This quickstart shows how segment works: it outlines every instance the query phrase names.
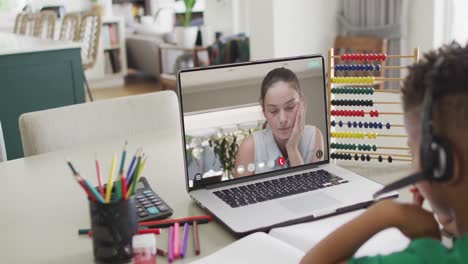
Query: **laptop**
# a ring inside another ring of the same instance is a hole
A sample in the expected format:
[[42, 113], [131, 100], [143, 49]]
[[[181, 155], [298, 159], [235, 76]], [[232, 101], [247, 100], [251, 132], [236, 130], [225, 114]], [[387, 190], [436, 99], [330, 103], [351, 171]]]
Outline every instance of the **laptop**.
[[[231, 232], [239, 236], [258, 231], [267, 231], [271, 228], [303, 222], [368, 206], [373, 201], [372, 194], [381, 189], [382, 185], [351, 172], [330, 162], [327, 100], [324, 58], [320, 55], [304, 56], [182, 70], [178, 74], [178, 89], [182, 119], [182, 131], [185, 157], [186, 187], [191, 198], [200, 206], [211, 214]], [[285, 144], [292, 137], [295, 126], [301, 128], [295, 130], [295, 143]], [[304, 121], [295, 123], [296, 119]], [[300, 108], [303, 114], [299, 117]]]

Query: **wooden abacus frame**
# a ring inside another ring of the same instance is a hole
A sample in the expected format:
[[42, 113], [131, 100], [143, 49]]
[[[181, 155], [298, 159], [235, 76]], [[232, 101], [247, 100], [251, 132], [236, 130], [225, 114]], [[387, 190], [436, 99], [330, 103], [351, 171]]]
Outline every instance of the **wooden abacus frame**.
[[[330, 131], [329, 135], [329, 144], [331, 144], [331, 132], [332, 128], [331, 124], [332, 114], [331, 116], [332, 106], [332, 91], [333, 85], [332, 78], [334, 78], [335, 68], [334, 59], [341, 59], [341, 55], [334, 55], [334, 49], [330, 48], [328, 51], [327, 61], [328, 65], [327, 84], [328, 108], [328, 114], [329, 118], [328, 123]], [[365, 154], [374, 155], [371, 159], [376, 159], [375, 155], [383, 155], [401, 157], [404, 159], [398, 158], [393, 160], [406, 161], [412, 162], [411, 155], [406, 154], [378, 153], [369, 152]], [[414, 47], [413, 55], [387, 55], [384, 61], [387, 59], [398, 58], [412, 58], [414, 63], [419, 62], [419, 49]], [[379, 81], [383, 82], [390, 81], [402, 81], [404, 78], [395, 78], [375, 77], [375, 81]], [[408, 66], [403, 66], [381, 66], [381, 71], [386, 70], [395, 69], [399, 70], [404, 69], [408, 69]], [[406, 151], [410, 148], [391, 146], [379, 146], [380, 149], [399, 150]], [[387, 90], [377, 89], [373, 92], [384, 93], [400, 93], [400, 90]], [[348, 83], [352, 86], [367, 87], [376, 85], [374, 83], [370, 84], [362, 84]], [[387, 115], [402, 115], [402, 112], [381, 112], [378, 114]], [[340, 150], [335, 152], [345, 153], [364, 154], [363, 152], [344, 151]], [[374, 104], [401, 104], [398, 102], [374, 102]], [[408, 137], [405, 135], [381, 135], [379, 136], [394, 137]], [[404, 127], [400, 124], [398, 125], [391, 125], [397, 127]], [[369, 111], [365, 111], [366, 114], [369, 114]]]

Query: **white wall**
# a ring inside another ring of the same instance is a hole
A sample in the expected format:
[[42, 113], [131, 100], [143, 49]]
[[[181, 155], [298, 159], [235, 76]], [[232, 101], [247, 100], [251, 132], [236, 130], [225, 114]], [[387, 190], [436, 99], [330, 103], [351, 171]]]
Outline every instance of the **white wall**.
[[34, 12], [35, 11], [39, 10], [41, 7], [45, 6], [56, 5], [62, 5], [65, 7], [65, 11], [68, 12], [73, 12], [86, 10], [90, 8], [91, 4], [90, 0], [31, 0], [27, 1], [29, 2]]
[[205, 25], [209, 26], [213, 32], [220, 31], [224, 33], [224, 35], [230, 35], [234, 33], [233, 27], [234, 27], [233, 9], [234, 1], [230, 0], [205, 0], [205, 6], [204, 19]]
[[315, 53], [319, 53], [326, 54], [327, 50], [332, 47], [337, 31], [336, 15], [339, 5], [337, 0], [329, 0], [325, 1], [319, 0], [291, 0], [287, 1], [281, 0], [274, 0], [273, 20], [274, 34], [274, 56], [278, 57], [304, 55]]

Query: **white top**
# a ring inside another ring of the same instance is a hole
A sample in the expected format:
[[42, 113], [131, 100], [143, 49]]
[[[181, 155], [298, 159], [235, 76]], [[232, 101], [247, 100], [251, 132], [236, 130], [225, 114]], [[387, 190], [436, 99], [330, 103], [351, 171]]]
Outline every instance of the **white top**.
[[[277, 160], [283, 156], [276, 143], [272, 133], [271, 129], [268, 125], [265, 129], [255, 132], [253, 136], [255, 147], [255, 165], [256, 163], [255, 173], [261, 173], [289, 167], [289, 161], [283, 167], [279, 166]], [[315, 148], [316, 126], [306, 125], [301, 136], [298, 147], [303, 159], [305, 163], [309, 163]], [[262, 166], [258, 166], [259, 164], [263, 164]]]
[[29, 36], [20, 35], [11, 33], [4, 32], [0, 32], [0, 55], [9, 55], [26, 53], [35, 52], [40, 52], [52, 50], [72, 49], [77, 48], [81, 48], [80, 44], [76, 42], [45, 39]]

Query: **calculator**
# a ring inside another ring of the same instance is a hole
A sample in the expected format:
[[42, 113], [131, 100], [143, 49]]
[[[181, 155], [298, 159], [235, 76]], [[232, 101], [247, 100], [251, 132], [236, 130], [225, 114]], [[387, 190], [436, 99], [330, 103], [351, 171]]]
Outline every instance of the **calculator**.
[[137, 202], [138, 220], [140, 222], [146, 221], [163, 219], [168, 217], [173, 214], [173, 210], [168, 206], [166, 202], [161, 199], [151, 188], [148, 183], [145, 177], [140, 177], [140, 178], [135, 187], [135, 197]]

